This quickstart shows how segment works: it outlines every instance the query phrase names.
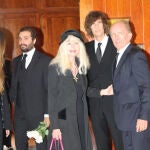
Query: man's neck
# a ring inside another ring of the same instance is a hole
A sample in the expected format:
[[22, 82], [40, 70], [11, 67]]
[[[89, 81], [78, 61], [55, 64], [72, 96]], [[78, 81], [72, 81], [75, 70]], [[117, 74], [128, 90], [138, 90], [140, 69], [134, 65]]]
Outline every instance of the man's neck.
[[95, 37], [94, 36], [95, 40], [97, 40], [99, 42], [100, 42], [104, 39], [105, 35], [104, 33], [103, 35]]

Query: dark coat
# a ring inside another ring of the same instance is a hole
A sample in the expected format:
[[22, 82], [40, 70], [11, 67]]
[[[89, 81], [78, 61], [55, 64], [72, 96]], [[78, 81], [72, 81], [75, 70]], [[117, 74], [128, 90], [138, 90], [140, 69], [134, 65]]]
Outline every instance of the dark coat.
[[[73, 77], [70, 71], [67, 72], [65, 76], [59, 73], [57, 66], [52, 65], [49, 67], [48, 86], [48, 111], [50, 116], [51, 126], [50, 125], [51, 130], [54, 129], [60, 129], [62, 133], [63, 142], [65, 150], [81, 150], [80, 137], [78, 130], [77, 117], [76, 107], [77, 95], [76, 89], [74, 84]], [[82, 80], [82, 84], [83, 92], [82, 99], [84, 106], [84, 120], [85, 132], [86, 150], [92, 150], [92, 148], [89, 130], [88, 123], [88, 112], [87, 108], [86, 95], [87, 81], [85, 76], [81, 74]], [[50, 135], [51, 137], [51, 131], [50, 133], [49, 137]]]
[[115, 93], [114, 100], [114, 107], [116, 124], [120, 130], [135, 130], [136, 126], [136, 122], [138, 118], [150, 121], [150, 73], [145, 55], [142, 51], [130, 44], [125, 51], [114, 73], [113, 81], [114, 89], [114, 95]]
[[10, 113], [10, 108], [8, 100], [8, 96], [5, 90], [3, 95], [2, 93], [0, 96], [0, 149], [2, 149], [2, 144], [3, 146], [2, 142], [3, 138], [3, 128], [5, 128], [7, 130], [11, 130], [11, 126]]
[[[40, 121], [43, 121], [44, 117], [44, 114], [47, 114], [47, 103], [48, 89], [47, 91], [48, 85], [48, 67], [50, 60], [50, 58], [44, 54], [36, 50], [30, 63], [26, 71], [25, 77], [21, 77], [22, 83], [21, 87], [18, 87], [18, 83], [20, 70], [20, 67], [22, 55], [19, 56], [13, 60], [13, 68], [12, 83], [11, 87], [10, 96], [11, 100], [14, 101], [15, 107], [15, 118], [17, 118], [21, 113], [26, 120], [27, 121], [29, 130], [33, 129], [37, 127]], [[20, 107], [16, 107], [16, 103], [21, 100], [23, 103]], [[19, 93], [20, 89], [18, 88], [21, 88], [22, 92], [21, 94]], [[18, 95], [21, 95], [19, 100]]]

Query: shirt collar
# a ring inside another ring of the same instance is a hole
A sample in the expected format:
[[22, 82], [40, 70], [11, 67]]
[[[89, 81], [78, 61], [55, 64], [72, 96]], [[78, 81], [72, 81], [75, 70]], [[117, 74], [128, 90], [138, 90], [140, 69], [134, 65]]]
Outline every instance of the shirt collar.
[[35, 48], [31, 49], [31, 50], [27, 52], [23, 52], [23, 56], [25, 54], [27, 54], [27, 57], [30, 56], [32, 57], [35, 51]]
[[95, 38], [95, 52], [96, 52], [98, 45], [98, 43], [101, 43], [101, 47], [102, 51], [103, 54], [106, 47], [108, 40], [109, 36], [108, 38], [108, 35], [105, 34], [104, 38], [100, 41], [97, 41]]
[[129, 46], [130, 43], [127, 44], [127, 45], [118, 51], [117, 49], [117, 53], [119, 53], [119, 55], [123, 55], [123, 54], [128, 46]]

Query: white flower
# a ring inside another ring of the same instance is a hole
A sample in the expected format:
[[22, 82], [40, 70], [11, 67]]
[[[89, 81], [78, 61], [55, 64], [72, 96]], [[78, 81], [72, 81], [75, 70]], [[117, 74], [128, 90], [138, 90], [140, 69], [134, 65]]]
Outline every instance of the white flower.
[[27, 137], [30, 138], [34, 138], [37, 144], [38, 143], [42, 143], [45, 136], [48, 135], [48, 130], [46, 124], [44, 122], [40, 122], [40, 123], [37, 128], [31, 131], [27, 131]]
[[35, 139], [36, 141], [36, 143], [42, 143], [43, 141], [42, 135], [41, 137], [40, 135]]

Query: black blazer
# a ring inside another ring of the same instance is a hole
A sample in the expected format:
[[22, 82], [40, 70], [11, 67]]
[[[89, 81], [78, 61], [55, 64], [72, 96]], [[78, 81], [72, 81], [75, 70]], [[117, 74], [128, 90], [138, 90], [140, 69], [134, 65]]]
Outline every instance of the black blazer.
[[20, 67], [22, 55], [19, 56], [13, 60], [13, 71], [11, 88], [10, 93], [10, 97], [13, 102], [14, 100], [15, 108], [15, 117], [16, 117], [21, 113], [29, 123], [30, 124], [30, 128], [35, 128], [40, 123], [38, 122], [43, 120], [43, 117], [46, 112], [47, 114], [47, 105], [48, 85], [48, 67], [50, 60], [50, 58], [44, 54], [36, 50], [30, 63], [27, 69], [26, 74], [22, 79], [23, 81], [22, 91], [23, 91], [21, 98], [23, 102], [23, 106], [21, 106], [21, 109], [16, 106], [16, 101], [17, 103], [18, 99], [17, 95], [19, 94], [18, 91], [18, 82]]
[[112, 85], [112, 64], [114, 60], [116, 54], [116, 50], [114, 46], [110, 37], [109, 37], [107, 45], [103, 56], [101, 60], [100, 65], [98, 62], [96, 57], [94, 45], [94, 41], [93, 41], [86, 43], [86, 47], [90, 62], [91, 66], [87, 76], [88, 77], [88, 81], [89, 85], [88, 86], [88, 90], [87, 94], [89, 98], [99, 98], [100, 96], [99, 92], [101, 88], [102, 89], [107, 88], [111, 83]]
[[150, 73], [145, 55], [142, 51], [130, 44], [125, 51], [119, 62], [119, 63], [114, 73], [113, 81], [114, 89], [114, 105], [115, 117], [116, 123], [119, 129], [124, 130], [135, 130], [136, 126], [136, 122], [138, 118], [150, 121]]

